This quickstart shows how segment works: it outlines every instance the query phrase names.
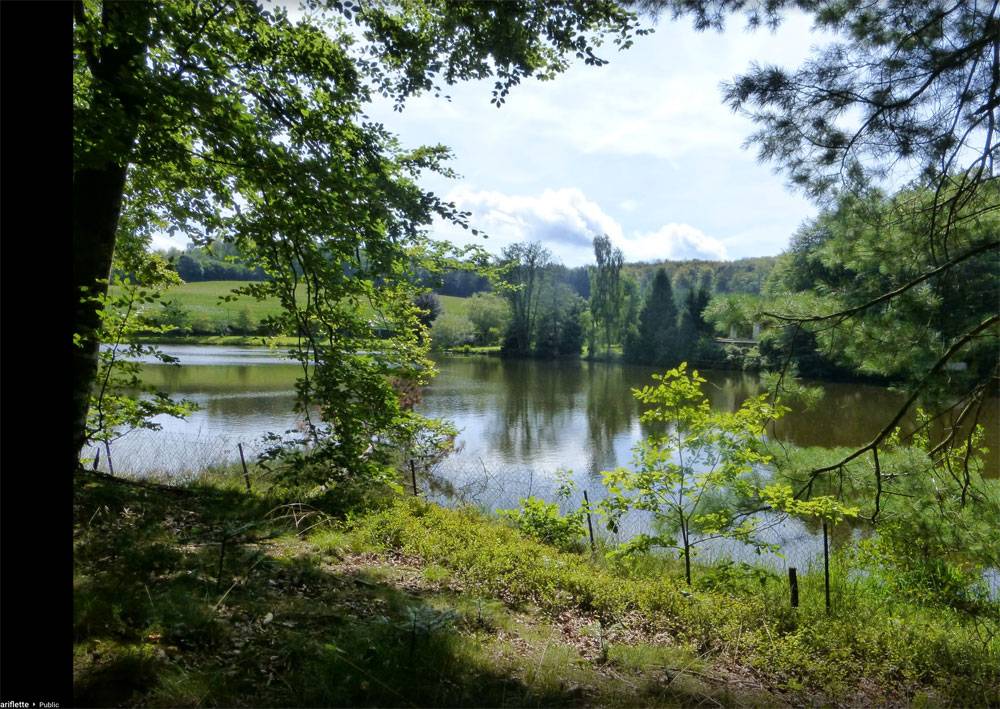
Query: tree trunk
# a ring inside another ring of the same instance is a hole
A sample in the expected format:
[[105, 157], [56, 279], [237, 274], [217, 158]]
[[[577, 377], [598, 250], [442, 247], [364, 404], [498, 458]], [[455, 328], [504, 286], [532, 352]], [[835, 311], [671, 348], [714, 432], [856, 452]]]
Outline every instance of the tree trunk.
[[[685, 516], [682, 508], [679, 513], [681, 533], [683, 542], [683, 552], [685, 564], [685, 577], [688, 586], [691, 585], [690, 547], [688, 521]], [[683, 485], [683, 479], [681, 484]]]
[[685, 531], [684, 538], [684, 547], [685, 569], [686, 581], [688, 586], [690, 586], [692, 582], [691, 577], [690, 552], [690, 547], [687, 534]]
[[100, 322], [97, 304], [91, 298], [107, 292], [107, 284], [98, 282], [109, 277], [114, 248], [117, 225], [122, 203], [126, 166], [109, 165], [104, 169], [88, 169], [75, 171], [73, 189], [73, 264], [74, 332], [80, 336], [79, 345], [73, 348], [72, 369], [72, 399], [74, 455], [78, 454], [86, 439], [86, 421], [91, 390], [96, 372]]
[[74, 466], [86, 438], [86, 422], [90, 395], [97, 369], [100, 324], [99, 305], [92, 298], [106, 293], [123, 199], [125, 181], [144, 103], [145, 89], [141, 79], [149, 38], [151, 6], [140, 2], [108, 2], [102, 5], [100, 18], [87, 17], [82, 2], [75, 4], [75, 17], [78, 25], [101, 23], [101, 38], [96, 41], [81, 40], [77, 49], [85, 55], [94, 86], [88, 95], [89, 106], [78, 110], [75, 122], [75, 160], [73, 178], [73, 255], [72, 291], [73, 333], [81, 338], [73, 348], [71, 405]]

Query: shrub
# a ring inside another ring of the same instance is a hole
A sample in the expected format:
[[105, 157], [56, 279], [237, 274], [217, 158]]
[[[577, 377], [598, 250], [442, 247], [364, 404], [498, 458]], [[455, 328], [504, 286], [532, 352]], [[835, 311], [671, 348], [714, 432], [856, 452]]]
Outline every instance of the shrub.
[[471, 343], [474, 337], [472, 324], [464, 317], [448, 313], [445, 313], [435, 320], [431, 329], [431, 343], [432, 349], [443, 350]]
[[577, 551], [581, 546], [580, 540], [584, 532], [583, 521], [585, 513], [583, 509], [579, 509], [567, 515], [561, 514], [557, 503], [548, 503], [541, 499], [532, 496], [520, 500], [520, 509], [500, 510], [499, 514], [513, 522], [516, 528], [527, 535], [565, 551]]

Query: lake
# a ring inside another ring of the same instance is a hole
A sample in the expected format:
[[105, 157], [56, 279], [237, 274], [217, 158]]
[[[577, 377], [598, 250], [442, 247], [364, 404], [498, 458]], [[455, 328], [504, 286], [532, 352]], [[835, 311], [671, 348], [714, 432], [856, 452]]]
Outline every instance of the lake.
[[[458, 451], [434, 471], [452, 494], [487, 509], [510, 508], [528, 494], [549, 497], [555, 491], [554, 473], [560, 469], [572, 469], [574, 481], [594, 499], [601, 497], [600, 472], [630, 462], [632, 446], [646, 434], [638, 419], [642, 410], [631, 394], [631, 388], [651, 383], [652, 367], [572, 361], [505, 360], [482, 356], [449, 356], [437, 358], [439, 374], [427, 389], [417, 409], [424, 415], [452, 420], [459, 430]], [[184, 366], [149, 365], [144, 371], [145, 380], [174, 395], [193, 400], [201, 408], [185, 421], [161, 417], [162, 432], [133, 431], [111, 446], [116, 472], [185, 474], [215, 463], [238, 461], [237, 444], [242, 442], [249, 457], [261, 449], [260, 436], [267, 431], [279, 432], [295, 428], [293, 383], [302, 368], [267, 348], [191, 346], [162, 346], [161, 351], [179, 357]], [[899, 406], [903, 396], [882, 387], [854, 384], [821, 383], [825, 396], [816, 410], [792, 412], [774, 426], [772, 437], [800, 445], [853, 446], [868, 442]], [[762, 389], [756, 374], [705, 370], [705, 390], [714, 408], [731, 410]], [[989, 474], [996, 477], [1000, 465], [997, 399], [993, 399], [981, 419], [988, 432]], [[816, 550], [815, 532], [797, 523], [783, 525], [774, 533], [786, 547], [806, 547], [810, 559]], [[716, 544], [716, 553], [734, 554], [732, 548]], [[642, 519], [634, 519], [631, 528], [642, 527]], [[434, 495], [444, 499], [443, 486]]]

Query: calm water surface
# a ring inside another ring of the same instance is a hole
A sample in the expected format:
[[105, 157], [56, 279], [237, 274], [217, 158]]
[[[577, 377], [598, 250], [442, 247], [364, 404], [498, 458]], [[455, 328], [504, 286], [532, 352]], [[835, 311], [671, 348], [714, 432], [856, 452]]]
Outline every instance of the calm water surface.
[[[460, 431], [458, 451], [435, 470], [443, 490], [490, 509], [516, 506], [520, 498], [530, 494], [549, 496], [555, 491], [554, 472], [568, 468], [581, 489], [587, 489], [592, 499], [601, 497], [600, 472], [630, 462], [632, 446], [647, 433], [639, 421], [641, 408], [631, 395], [631, 388], [651, 383], [652, 367], [570, 361], [503, 360], [492, 357], [443, 357], [438, 359], [439, 375], [426, 390], [418, 409], [424, 415], [452, 420]], [[236, 443], [241, 442], [250, 454], [260, 449], [260, 436], [267, 431], [283, 432], [297, 427], [292, 386], [302, 368], [279, 352], [263, 348], [167, 346], [160, 349], [181, 359], [182, 367], [149, 365], [143, 374], [147, 381], [177, 396], [193, 400], [201, 409], [184, 421], [161, 417], [162, 432], [133, 432], [112, 445], [116, 470], [179, 473], [196, 470], [210, 463], [237, 460]], [[799, 445], [854, 446], [867, 442], [893, 414], [903, 398], [898, 394], [876, 386], [824, 383], [824, 398], [816, 410], [792, 412], [771, 431], [774, 438]], [[745, 399], [762, 391], [757, 376], [727, 371], [702, 371], [713, 408], [733, 410]], [[997, 399], [984, 411], [990, 451], [987, 470], [995, 477], [1000, 466]], [[785, 523], [775, 533], [785, 545], [797, 541], [815, 551], [815, 532], [797, 523]]]

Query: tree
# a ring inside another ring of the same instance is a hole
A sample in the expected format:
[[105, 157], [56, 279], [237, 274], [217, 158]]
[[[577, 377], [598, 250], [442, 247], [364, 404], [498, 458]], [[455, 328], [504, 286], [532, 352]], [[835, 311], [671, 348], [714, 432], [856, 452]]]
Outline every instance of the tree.
[[[465, 225], [463, 214], [415, 185], [422, 170], [442, 171], [448, 151], [441, 146], [403, 151], [383, 126], [365, 120], [362, 107], [376, 91], [394, 97], [399, 108], [409, 95], [468, 78], [497, 77], [493, 100], [500, 107], [512, 86], [528, 75], [550, 78], [567, 67], [571, 51], [591, 64], [605, 63], [592, 52], [605, 35], [624, 48], [638, 32], [633, 15], [612, 2], [527, 4], [426, 2], [401, 4], [307, 0], [305, 18], [293, 22], [281, 7], [272, 11], [254, 3], [123, 2], [82, 0], [74, 4], [73, 325], [77, 336], [73, 362], [74, 451], [83, 443], [89, 396], [96, 372], [100, 322], [98, 300], [106, 291], [113, 253], [125, 241], [147, 242], [154, 230], [181, 231], [197, 242], [226, 241], [273, 279], [240, 290], [251, 297], [277, 297], [285, 310], [279, 324], [302, 339], [294, 352], [304, 367], [298, 389], [300, 410], [309, 418], [310, 402], [319, 403], [332, 445], [323, 448], [333, 469], [343, 472], [369, 465], [372, 437], [401, 416], [386, 374], [423, 379], [430, 371], [414, 332], [416, 317], [408, 275], [427, 239], [422, 229], [436, 216]], [[358, 25], [366, 43], [359, 46], [344, 21]], [[378, 332], [396, 333], [392, 346], [379, 343]], [[296, 288], [306, 290], [305, 304], [296, 303]], [[360, 307], [362, 301], [373, 305], [374, 319]], [[314, 441], [321, 430], [308, 421]]]
[[683, 307], [678, 318], [677, 333], [677, 356], [684, 361], [690, 361], [698, 351], [699, 337], [694, 320], [687, 307]]
[[736, 295], [717, 295], [710, 300], [703, 312], [705, 320], [713, 325], [718, 334], [731, 339], [749, 338], [752, 334], [753, 325], [757, 318], [760, 308], [759, 300], [752, 296], [738, 294]]
[[658, 269], [654, 277], [651, 289], [640, 312], [638, 328], [633, 338], [626, 342], [625, 356], [628, 361], [660, 365], [680, 362], [678, 347], [677, 312], [674, 302], [670, 280], [664, 269]]
[[414, 300], [414, 303], [420, 312], [417, 316], [421, 324], [426, 328], [430, 328], [432, 324], [442, 311], [442, 307], [439, 299], [433, 292], [420, 293]]
[[449, 269], [440, 275], [439, 282], [430, 277], [431, 273], [421, 274], [425, 277], [422, 284], [433, 288], [437, 294], [461, 297], [469, 297], [479, 292], [488, 291], [490, 287], [489, 279], [481, 273], [466, 269]]
[[702, 285], [697, 288], [693, 287], [688, 291], [685, 297], [685, 310], [688, 314], [695, 332], [700, 335], [711, 334], [712, 329], [708, 324], [704, 317], [704, 312], [711, 298], [710, 290], [704, 285]]
[[[864, 302], [844, 307], [817, 305], [810, 313], [771, 311], [773, 318], [802, 328], [838, 330], [844, 338], [866, 326], [868, 316], [977, 261], [988, 265], [1000, 248], [996, 234], [980, 243], [959, 243], [953, 238], [961, 225], [997, 211], [995, 160], [1000, 149], [1000, 21], [997, 3], [891, 0], [875, 3], [795, 0], [748, 3], [743, 0], [647, 0], [636, 4], [654, 11], [668, 9], [676, 16], [693, 14], [697, 28], [721, 28], [728, 13], [744, 12], [751, 25], [780, 23], [782, 9], [800, 8], [814, 15], [818, 27], [836, 32], [838, 38], [795, 71], [757, 64], [725, 88], [725, 102], [750, 116], [760, 128], [749, 140], [758, 146], [761, 159], [774, 162], [797, 187], [821, 201], [845, 192], [862, 197], [876, 186], [892, 192], [902, 184], [914, 198], [900, 205], [906, 218], [920, 222], [921, 252], [929, 256], [920, 266]], [[949, 365], [985, 339], [997, 341], [1000, 307], [995, 300], [989, 312], [931, 350], [909, 386], [909, 393], [900, 409], [871, 440], [836, 463], [813, 470], [798, 492], [805, 492], [819, 476], [837, 471], [860, 455], [871, 454], [873, 461], [903, 416], [915, 405], [922, 393], [943, 382]], [[973, 409], [991, 373], [967, 384], [946, 407], [961, 413]], [[970, 303], [954, 305], [967, 312], [979, 297], [969, 291]], [[962, 442], [949, 434], [942, 442], [947, 447]]]
[[677, 549], [684, 559], [686, 582], [691, 585], [691, 558], [695, 546], [719, 537], [733, 538], [763, 548], [767, 546], [753, 536], [761, 521], [756, 516], [765, 487], [758, 470], [771, 460], [762, 443], [765, 425], [787, 411], [779, 405], [769, 403], [767, 394], [746, 400], [735, 413], [713, 411], [700, 386], [707, 381], [695, 371], [688, 373], [684, 363], [662, 375], [652, 375], [656, 385], [634, 390], [637, 401], [653, 405], [640, 416], [643, 423], [661, 425], [664, 432], [651, 435], [634, 447], [634, 471], [622, 467], [602, 473], [609, 495], [601, 504], [613, 531], [624, 513], [633, 509], [651, 513], [662, 532], [654, 535], [641, 533], [624, 544], [618, 553], [628, 554], [660, 547]]
[[498, 343], [504, 332], [510, 319], [510, 309], [507, 301], [495, 294], [489, 293], [476, 293], [469, 298], [467, 307], [468, 318], [475, 328], [475, 334], [477, 345], [490, 345]]
[[[818, 306], [837, 312], [863, 304], [904, 284], [930, 267], [932, 256], [925, 240], [927, 225], [919, 212], [910, 211], [922, 195], [905, 190], [889, 198], [873, 191], [861, 199], [846, 195], [799, 231], [769, 287], [773, 300], [770, 310], [814, 312]], [[1000, 212], [989, 212], [954, 225], [950, 239], [953, 247], [966, 252], [984, 248], [985, 253], [949, 268], [947, 272], [869, 308], [860, 320], [865, 326], [845, 337], [842, 330], [827, 328], [816, 332], [817, 343], [825, 354], [858, 371], [904, 381], [927, 371], [950, 341], [982, 322], [1000, 301], [1000, 255], [989, 246], [1000, 228]], [[979, 381], [989, 378], [998, 358], [997, 341], [970, 343], [962, 357]], [[894, 345], [899, 342], [910, 343], [904, 352]], [[923, 198], [929, 202], [933, 196], [924, 193]], [[992, 189], [1000, 201], [1000, 190]]]
[[621, 339], [623, 346], [623, 356], [628, 359], [630, 349], [634, 347], [638, 337], [638, 325], [640, 309], [643, 303], [640, 292], [639, 282], [632, 274], [624, 273], [621, 280], [622, 284], [623, 301], [621, 319]]
[[163, 291], [179, 282], [179, 278], [161, 258], [126, 253], [124, 263], [120, 254], [116, 264], [120, 270], [131, 272], [130, 278], [120, 276], [115, 283], [115, 289], [102, 296], [97, 296], [101, 339], [106, 345], [98, 354], [97, 385], [91, 395], [84, 441], [103, 445], [109, 470], [114, 473], [111, 444], [132, 431], [140, 429], [157, 430], [162, 427], [152, 419], [161, 415], [183, 418], [196, 409], [196, 405], [188, 400], [175, 401], [168, 395], [142, 382], [142, 358], [152, 358], [164, 364], [177, 365], [176, 358], [166, 355], [153, 346], [134, 342], [137, 331], [167, 332], [173, 328], [171, 324], [151, 325], [145, 321], [143, 310], [160, 302]]
[[472, 324], [468, 319], [460, 315], [452, 313], [445, 313], [444, 315], [436, 319], [431, 330], [431, 340], [432, 348], [436, 350], [445, 350], [470, 344], [474, 338], [474, 332]]
[[179, 276], [186, 282], [195, 282], [203, 280], [203, 267], [201, 263], [187, 254], [182, 254], [178, 259], [176, 263], [176, 269]]
[[593, 325], [602, 327], [604, 331], [607, 356], [610, 356], [613, 335], [615, 334], [620, 321], [622, 308], [622, 289], [620, 275], [624, 260], [621, 250], [612, 246], [609, 237], [605, 234], [594, 238], [593, 243], [596, 261], [596, 265], [591, 274], [591, 289], [590, 305]]
[[586, 322], [584, 317], [587, 311], [586, 304], [581, 297], [574, 295], [568, 298], [563, 315], [563, 320], [558, 343], [557, 351], [560, 356], [570, 356], [576, 358], [580, 356], [585, 337]]
[[511, 307], [511, 318], [503, 346], [503, 353], [518, 356], [522, 356], [530, 353], [538, 307], [539, 295], [546, 268], [551, 264], [551, 253], [538, 242], [528, 242], [508, 246], [502, 251], [501, 264], [503, 271], [502, 279], [506, 286], [503, 292]]
[[567, 355], [579, 356], [583, 341], [583, 324], [580, 317], [586, 305], [567, 283], [547, 281], [540, 297], [539, 313], [535, 325], [534, 352], [537, 356], [550, 358]]

